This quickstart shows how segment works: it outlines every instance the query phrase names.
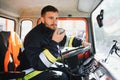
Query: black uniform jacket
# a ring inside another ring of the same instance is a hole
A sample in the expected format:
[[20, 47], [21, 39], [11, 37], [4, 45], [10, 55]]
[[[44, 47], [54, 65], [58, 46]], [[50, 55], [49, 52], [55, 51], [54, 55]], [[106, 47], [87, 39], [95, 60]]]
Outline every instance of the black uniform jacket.
[[[24, 50], [19, 56], [19, 58], [21, 62], [20, 67], [19, 65], [18, 70], [22, 70], [33, 67], [35, 69], [40, 70], [44, 70], [48, 68], [50, 68], [44, 64], [46, 63], [47, 65], [47, 62], [43, 63], [45, 62], [43, 60], [45, 59], [41, 59], [44, 52], [46, 51], [50, 54], [54, 56], [54, 58], [56, 58], [60, 56], [58, 48], [59, 50], [59, 47], [57, 46], [64, 47], [65, 44], [67, 40], [67, 39], [66, 35], [63, 40], [59, 43], [56, 42], [52, 40], [52, 36], [54, 31], [48, 28], [42, 23], [39, 25], [38, 25], [29, 32], [26, 36], [24, 42]], [[82, 40], [80, 39], [74, 38], [72, 44], [74, 47], [82, 45], [81, 44]], [[50, 58], [49, 60], [47, 56], [48, 61], [50, 61]], [[53, 63], [52, 61], [51, 63]]]

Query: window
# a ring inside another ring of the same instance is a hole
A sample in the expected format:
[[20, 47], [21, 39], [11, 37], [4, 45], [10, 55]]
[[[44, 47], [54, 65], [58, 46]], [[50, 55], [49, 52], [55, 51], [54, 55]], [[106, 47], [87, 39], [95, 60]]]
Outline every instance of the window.
[[58, 22], [58, 27], [65, 29], [67, 37], [68, 36], [77, 36], [75, 37], [79, 38], [83, 40], [86, 40], [86, 28], [87, 24], [85, 19], [83, 18], [60, 18]]
[[13, 20], [1, 17], [0, 18], [0, 32], [1, 30], [4, 31], [14, 31], [15, 21]]
[[23, 22], [22, 20], [21, 33], [21, 39], [23, 42], [26, 35], [32, 28], [32, 21], [28, 20], [24, 20]]

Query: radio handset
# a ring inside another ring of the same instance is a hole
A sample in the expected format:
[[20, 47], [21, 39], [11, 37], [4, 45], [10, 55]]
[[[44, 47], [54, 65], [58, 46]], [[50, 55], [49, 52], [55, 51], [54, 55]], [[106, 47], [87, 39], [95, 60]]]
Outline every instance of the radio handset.
[[58, 28], [58, 34], [62, 34], [65, 30], [62, 28]]

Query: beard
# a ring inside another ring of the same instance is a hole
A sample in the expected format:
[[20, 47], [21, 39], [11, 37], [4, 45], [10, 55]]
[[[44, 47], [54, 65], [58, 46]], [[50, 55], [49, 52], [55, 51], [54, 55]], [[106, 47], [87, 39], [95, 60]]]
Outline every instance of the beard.
[[57, 28], [57, 24], [51, 24], [50, 27], [51, 28], [54, 30]]
[[50, 28], [52, 30], [56, 30], [57, 26], [57, 24], [49, 24], [45, 23], [46, 27]]

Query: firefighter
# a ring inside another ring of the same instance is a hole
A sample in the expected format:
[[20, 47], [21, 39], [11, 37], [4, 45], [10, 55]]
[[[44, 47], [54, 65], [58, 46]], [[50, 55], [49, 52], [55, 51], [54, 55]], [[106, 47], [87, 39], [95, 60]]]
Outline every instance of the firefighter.
[[58, 13], [59, 13], [58, 9], [53, 6], [49, 5], [48, 5], [44, 7], [41, 12], [41, 23], [39, 24], [28, 33], [25, 38], [24, 43], [24, 49], [23, 53], [20, 54], [19, 57], [21, 63], [19, 67], [18, 66], [18, 70], [22, 70], [26, 72], [26, 77], [25, 75], [24, 79], [41, 80], [55, 80], [53, 79], [60, 80], [68, 80], [68, 77], [64, 71], [54, 70], [50, 70], [51, 65], [55, 63], [60, 55], [60, 54], [59, 50], [61, 46], [62, 47], [67, 46], [74, 47], [82, 45], [90, 45], [90, 43], [82, 42], [82, 40], [80, 39], [75, 38], [71, 37], [68, 38], [65, 34], [65, 31], [64, 31], [60, 34], [58, 34], [59, 29], [57, 27]]

